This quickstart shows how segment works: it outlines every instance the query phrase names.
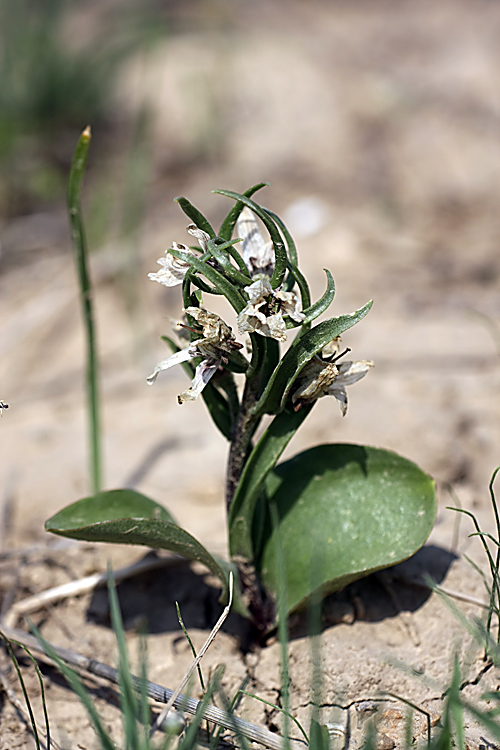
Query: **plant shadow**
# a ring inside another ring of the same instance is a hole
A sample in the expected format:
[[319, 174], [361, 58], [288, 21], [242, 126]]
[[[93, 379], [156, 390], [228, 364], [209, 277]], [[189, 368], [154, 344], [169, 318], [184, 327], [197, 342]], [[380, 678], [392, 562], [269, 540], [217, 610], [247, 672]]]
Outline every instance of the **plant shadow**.
[[[351, 624], [356, 620], [376, 622], [395, 617], [402, 612], [415, 612], [428, 600], [433, 592], [426, 581], [430, 579], [438, 584], [444, 580], [451, 565], [458, 556], [448, 550], [431, 544], [423, 547], [412, 557], [390, 568], [382, 570], [351, 584], [341, 591], [332, 594], [324, 600], [322, 607], [322, 630], [340, 624]], [[310, 635], [310, 624], [306, 611], [290, 618], [290, 640]]]
[[[225, 606], [218, 601], [222, 590], [211, 574], [204, 572], [201, 567], [180, 559], [174, 566], [151, 570], [118, 583], [116, 588], [124, 625], [126, 631], [137, 629], [150, 634], [178, 632], [184, 638], [178, 618], [175, 604], [178, 603], [183, 621], [188, 630], [195, 629], [210, 631], [221, 615]], [[86, 613], [87, 621], [111, 628], [109, 600], [107, 586], [94, 591]], [[252, 626], [244, 618], [232, 611], [225, 621], [221, 630], [237, 638], [241, 644], [248, 643], [251, 638]]]
[[[125, 630], [139, 629], [151, 634], [178, 632], [183, 637], [175, 606], [178, 602], [185, 626], [189, 629], [211, 630], [222, 612], [224, 606], [219, 602], [220, 590], [212, 576], [186, 561], [181, 560], [175, 566], [153, 570], [123, 581], [116, 586]], [[409, 559], [391, 568], [380, 571], [350, 585], [325, 599], [322, 606], [322, 629], [344, 623], [351, 624], [356, 620], [376, 622], [395, 617], [401, 612], [415, 612], [426, 602], [432, 593], [425, 580], [429, 578], [441, 584], [457, 555], [436, 545], [426, 545]], [[223, 631], [237, 639], [243, 652], [249, 650], [259, 638], [251, 623], [232, 611], [222, 626]], [[95, 589], [86, 613], [87, 621], [111, 628], [108, 593], [106, 588]], [[307, 612], [290, 616], [290, 640], [310, 635], [310, 624]]]

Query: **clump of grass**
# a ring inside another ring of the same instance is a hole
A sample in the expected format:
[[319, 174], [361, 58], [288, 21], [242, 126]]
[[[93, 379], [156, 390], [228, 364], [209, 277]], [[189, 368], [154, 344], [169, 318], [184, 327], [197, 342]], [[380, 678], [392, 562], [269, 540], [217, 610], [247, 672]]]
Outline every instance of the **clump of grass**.
[[[21, 643], [17, 641], [10, 641], [0, 630], [0, 635], [14, 668], [25, 700], [28, 724], [31, 729], [37, 750], [41, 749], [40, 733], [45, 736], [48, 750], [51, 745], [51, 740], [50, 727], [46, 703], [44, 686], [42, 676], [35, 659], [28, 649]], [[40, 729], [37, 724], [26, 684], [23, 677], [18, 660], [13, 649], [13, 645], [21, 648], [33, 664], [38, 679], [41, 695], [45, 729]], [[14, 694], [8, 696], [24, 717], [25, 712], [21, 704], [19, 704]], [[10, 689], [5, 680], [4, 675], [2, 675], [2, 686], [9, 695]]]
[[68, 30], [87, 3], [74, 4], [61, 0], [0, 0], [0, 27], [1, 31], [0, 64], [2, 79], [0, 90], [0, 164], [4, 167], [0, 187], [0, 206], [4, 214], [16, 215], [62, 196], [66, 179], [67, 160], [64, 145], [67, 134], [87, 120], [99, 127], [112, 123], [112, 86], [122, 63], [135, 52], [146, 47], [157, 38], [162, 27], [160, 12], [148, 1], [129, 0], [112, 9], [101, 10], [99, 22], [87, 41], [70, 36]]
[[[489, 649], [494, 622], [496, 618], [496, 643], [500, 644], [500, 514], [494, 490], [494, 483], [500, 470], [500, 466], [494, 470], [489, 483], [489, 493], [495, 521], [496, 536], [481, 529], [478, 521], [474, 514], [466, 509], [453, 507], [449, 509], [468, 516], [472, 520], [475, 530], [470, 536], [478, 536], [480, 540], [487, 559], [491, 580], [486, 577], [474, 562], [467, 558], [472, 565], [481, 575], [488, 597], [489, 603], [486, 624], [486, 651]], [[488, 541], [493, 545], [493, 551], [489, 548]]]

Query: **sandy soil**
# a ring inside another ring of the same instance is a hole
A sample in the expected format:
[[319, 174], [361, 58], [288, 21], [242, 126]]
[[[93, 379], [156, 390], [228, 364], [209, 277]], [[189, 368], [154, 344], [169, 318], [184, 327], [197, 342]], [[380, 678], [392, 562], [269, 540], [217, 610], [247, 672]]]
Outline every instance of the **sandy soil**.
[[[147, 219], [141, 237], [140, 309], [131, 321], [123, 291], [114, 281], [123, 248], [113, 243], [91, 258], [98, 312], [104, 410], [106, 487], [130, 486], [164, 503], [187, 529], [215, 552], [225, 554], [223, 483], [226, 444], [213, 430], [201, 402], [178, 407], [175, 395], [186, 387], [182, 370], [170, 370], [150, 389], [144, 379], [164, 351], [158, 335], [168, 332], [167, 316], [180, 313], [179, 293], [149, 283], [146, 276], [170, 241], [186, 242], [184, 218], [171, 199], [184, 193], [216, 220], [228, 206], [208, 191], [221, 186], [241, 190], [262, 179], [272, 182], [265, 203], [285, 216], [298, 242], [301, 265], [317, 298], [324, 290], [323, 266], [332, 270], [338, 289], [333, 314], [351, 311], [374, 297], [371, 315], [343, 338], [358, 359], [374, 359], [377, 368], [352, 390], [348, 416], [343, 421], [333, 400], [313, 413], [286, 455], [323, 441], [361, 442], [396, 450], [418, 463], [437, 480], [440, 512], [428, 544], [411, 562], [357, 584], [326, 602], [321, 643], [323, 720], [350, 727], [352, 748], [359, 746], [370, 717], [377, 716], [385, 748], [399, 747], [406, 717], [405, 705], [390, 693], [415, 703], [438, 721], [456, 649], [464, 665], [464, 692], [471, 701], [500, 686], [498, 670], [488, 669], [457, 618], [437, 596], [411, 585], [417, 576], [427, 572], [450, 590], [484, 600], [483, 582], [463, 554], [487, 568], [477, 540], [467, 538], [472, 526], [445, 507], [456, 504], [473, 511], [484, 529], [494, 531], [487, 484], [499, 458], [500, 424], [498, 326], [500, 164], [498, 91], [500, 6], [493, 2], [377, 2], [286, 3], [251, 3], [202, 28], [192, 23], [160, 47], [147, 65], [130, 62], [116, 94], [117, 107], [132, 108], [140, 86], [155, 104], [154, 163]], [[87, 492], [82, 332], [74, 269], [62, 210], [18, 219], [4, 224], [0, 282], [0, 397], [11, 405], [0, 423], [1, 486], [0, 585], [4, 614], [11, 602], [68, 580], [140, 559], [142, 549], [60, 544], [43, 533], [44, 519]], [[214, 583], [201, 569], [177, 566], [121, 583], [119, 590], [131, 651], [135, 660], [138, 623], [147, 618], [150, 679], [175, 688], [190, 662], [190, 652], [175, 620], [176, 600], [198, 649], [221, 611]], [[53, 642], [112, 663], [114, 646], [105, 596], [98, 591], [33, 614], [34, 621]], [[203, 662], [206, 675], [219, 662], [227, 665], [223, 684], [229, 695], [249, 676], [248, 690], [273, 703], [280, 701], [279, 643], [244, 653], [244, 627], [232, 615]], [[81, 705], [53, 670], [45, 668], [49, 712], [55, 737], [66, 747], [92, 748], [97, 744]], [[291, 622], [290, 656], [292, 713], [307, 725], [310, 709], [311, 642], [301, 619]], [[35, 747], [12, 705], [0, 694], [0, 750]], [[113, 689], [89, 682], [105, 723], [119, 735], [120, 717]], [[248, 719], [278, 729], [278, 712], [246, 697], [239, 712]], [[468, 716], [468, 748], [493, 748]], [[28, 663], [22, 668], [38, 712], [39, 688]], [[480, 606], [460, 602], [466, 616], [481, 616]], [[416, 717], [414, 734], [422, 740], [423, 719]]]

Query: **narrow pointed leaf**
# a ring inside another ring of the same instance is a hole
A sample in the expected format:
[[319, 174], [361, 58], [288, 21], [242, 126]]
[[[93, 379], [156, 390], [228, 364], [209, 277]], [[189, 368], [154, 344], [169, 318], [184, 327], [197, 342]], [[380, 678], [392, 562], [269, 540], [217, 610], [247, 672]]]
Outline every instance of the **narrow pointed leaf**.
[[[310, 307], [311, 301], [309, 286], [305, 277], [296, 265], [290, 261], [288, 261], [287, 266], [289, 270], [289, 275], [285, 284], [286, 290], [292, 290], [296, 282], [300, 292], [302, 308], [304, 310]], [[303, 323], [297, 323], [293, 322], [293, 327], [305, 324]]]
[[266, 353], [263, 362], [263, 366], [260, 373], [260, 395], [264, 390], [268, 383], [274, 371], [278, 365], [280, 360], [280, 343], [275, 339], [260, 336], [257, 334], [254, 334], [265, 341], [266, 345]]
[[[392, 452], [360, 445], [328, 444], [312, 448], [277, 466], [268, 476], [265, 493], [268, 502], [273, 502], [278, 509], [280, 546], [283, 552], [287, 586], [287, 612], [305, 606], [312, 594], [325, 596], [370, 573], [393, 565], [410, 557], [426, 542], [434, 523], [436, 512], [435, 486], [433, 480], [410, 461]], [[278, 591], [279, 579], [274, 529], [268, 514], [262, 545], [262, 553], [257, 565], [263, 582], [270, 591]]]
[[335, 294], [335, 283], [333, 277], [328, 269], [324, 269], [327, 276], [327, 288], [323, 296], [315, 303], [307, 309], [302, 309], [306, 319], [301, 323], [303, 325], [314, 320], [326, 310], [327, 310], [334, 298]]
[[215, 190], [214, 193], [220, 194], [242, 203], [252, 210], [264, 223], [272, 241], [275, 253], [275, 266], [271, 282], [272, 289], [276, 289], [283, 281], [287, 265], [287, 255], [284, 243], [277, 225], [271, 217], [268, 211], [243, 194], [225, 190]]
[[108, 491], [82, 499], [68, 506], [46, 521], [46, 530], [61, 536], [88, 541], [141, 545], [156, 549], [170, 550], [188, 559], [201, 562], [227, 587], [227, 574], [211, 554], [190, 534], [176, 524], [172, 516], [164, 507], [147, 497], [132, 490], [125, 489]]
[[296, 246], [294, 241], [290, 233], [283, 220], [276, 214], [268, 209], [266, 209], [269, 216], [276, 222], [285, 238], [287, 245], [288, 249], [288, 253], [291, 263], [297, 266], [298, 264], [298, 256]]
[[72, 242], [76, 261], [87, 351], [86, 366], [86, 384], [88, 408], [90, 475], [93, 492], [99, 492], [102, 484], [102, 458], [100, 416], [100, 403], [98, 377], [98, 356], [96, 340], [92, 286], [89, 271], [87, 242], [81, 207], [81, 192], [91, 140], [91, 131], [89, 125], [81, 134], [73, 159], [70, 172], [67, 195], [67, 202]]
[[258, 415], [265, 413], [278, 413], [284, 406], [291, 388], [301, 370], [309, 360], [335, 338], [340, 335], [358, 322], [368, 313], [372, 306], [372, 300], [353, 313], [323, 321], [295, 341], [285, 354], [272, 376], [266, 389], [256, 405], [254, 413]]
[[170, 253], [175, 257], [179, 258], [187, 263], [197, 271], [205, 276], [228, 300], [234, 309], [239, 313], [244, 308], [245, 303], [241, 294], [234, 287], [230, 281], [223, 275], [199, 257], [195, 256], [176, 250], [170, 250]]
[[215, 238], [215, 233], [212, 227], [204, 215], [194, 206], [191, 203], [187, 198], [181, 196], [174, 199], [174, 202], [178, 203], [181, 208], [191, 221], [200, 229], [207, 233], [211, 238]]
[[[219, 236], [225, 240], [229, 240], [233, 234], [234, 228], [244, 206], [242, 202], [237, 202], [230, 211], [224, 220], [220, 228]], [[261, 182], [245, 191], [243, 195], [249, 198], [262, 188], [270, 185], [270, 183], [265, 182]]]
[[235, 243], [239, 243], [238, 239], [229, 241], [218, 245], [216, 241], [211, 241], [209, 244], [209, 248], [214, 257], [230, 279], [235, 283], [242, 287], [246, 286], [252, 282], [243, 261], [240, 257], [246, 272], [242, 274], [241, 270], [236, 269], [229, 259], [234, 255], [229, 256], [228, 253]]

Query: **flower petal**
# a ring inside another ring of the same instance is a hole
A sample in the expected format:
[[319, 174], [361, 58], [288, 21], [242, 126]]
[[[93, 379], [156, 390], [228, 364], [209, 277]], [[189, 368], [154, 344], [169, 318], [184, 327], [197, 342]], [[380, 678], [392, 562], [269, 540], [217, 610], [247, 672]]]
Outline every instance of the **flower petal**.
[[267, 316], [260, 312], [256, 306], [251, 305], [247, 305], [237, 318], [238, 330], [240, 334], [257, 332], [266, 337], [274, 338], [282, 342], [286, 342], [286, 325], [281, 313]]
[[195, 224], [192, 224], [187, 227], [187, 232], [191, 235], [195, 237], [198, 241], [203, 251], [206, 252], [208, 248], [208, 244], [210, 237], [206, 232], [198, 228]]
[[231, 328], [217, 315], [202, 308], [190, 307], [183, 311], [192, 317], [202, 326], [203, 332], [203, 339], [198, 339], [195, 343], [202, 349], [203, 346], [216, 347], [217, 349], [229, 352], [242, 347], [241, 343], [237, 342]]
[[331, 341], [322, 349], [321, 354], [322, 359], [326, 360], [339, 354], [340, 350], [341, 340], [342, 342], [341, 336], [337, 336]]
[[335, 385], [328, 391], [329, 395], [333, 395], [336, 399], [339, 405], [342, 415], [345, 416], [347, 412], [348, 406], [348, 399], [346, 389], [342, 386], [335, 386]]
[[195, 347], [191, 343], [190, 346], [173, 354], [169, 357], [161, 361], [156, 365], [152, 374], [147, 379], [148, 384], [152, 385], [155, 381], [159, 373], [160, 372], [178, 364], [190, 360], [199, 355], [199, 354]]
[[294, 320], [300, 323], [306, 317], [299, 309], [300, 303], [297, 295], [293, 292], [288, 292], [278, 291], [274, 293], [275, 299], [279, 300], [282, 313], [290, 316]]
[[327, 389], [327, 394], [335, 397], [340, 407], [343, 416], [347, 414], [348, 402], [347, 393], [345, 387], [353, 384], [363, 378], [374, 364], [372, 361], [359, 361], [355, 362], [344, 362], [337, 365], [339, 373], [332, 385]]
[[297, 297], [293, 292], [274, 291], [268, 278], [262, 277], [243, 289], [248, 294], [249, 302], [237, 317], [239, 334], [257, 332], [267, 337], [274, 338], [282, 342], [286, 342], [286, 324], [282, 315], [288, 315], [298, 322], [304, 320], [304, 314], [298, 310], [299, 302]]
[[325, 395], [333, 384], [339, 373], [338, 367], [332, 363], [326, 363], [319, 357], [315, 355], [306, 365], [300, 373], [296, 381], [297, 386], [292, 397], [292, 402], [303, 401], [313, 401]]
[[219, 366], [219, 361], [212, 359], [204, 360], [197, 366], [191, 387], [178, 396], [178, 403], [181, 404], [187, 401], [196, 400], [204, 388], [217, 371]]
[[346, 387], [356, 382], [365, 376], [374, 363], [370, 361], [344, 362], [340, 363], [329, 362], [316, 355], [307, 363], [300, 373], [296, 381], [296, 387], [292, 396], [292, 403], [296, 404], [298, 409], [305, 403], [314, 401], [323, 396], [330, 395], [334, 396], [339, 404], [343, 416], [347, 413], [348, 401]]
[[334, 386], [340, 385], [344, 386], [351, 385], [358, 381], [366, 375], [370, 368], [374, 367], [374, 362], [368, 361], [348, 362], [337, 363], [339, 374], [335, 381]]
[[[190, 265], [186, 262], [171, 255], [168, 248], [165, 252], [165, 258], [161, 258], [157, 261], [159, 265], [163, 266], [161, 270], [155, 273], [149, 273], [148, 278], [165, 286], [170, 287], [181, 284]], [[186, 246], [173, 241], [172, 249], [181, 251], [192, 255], [196, 254]]]
[[246, 205], [241, 212], [236, 225], [236, 233], [238, 237], [242, 239], [241, 250], [243, 259], [252, 276], [262, 273], [272, 277], [275, 261], [274, 250], [272, 242], [265, 242], [258, 227], [256, 219], [253, 213]]

